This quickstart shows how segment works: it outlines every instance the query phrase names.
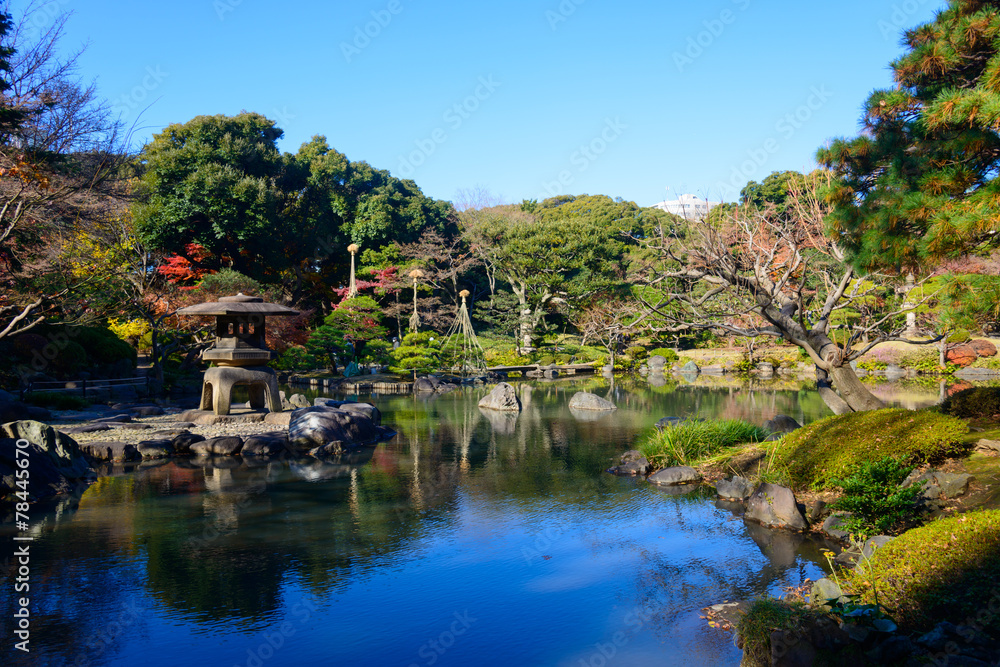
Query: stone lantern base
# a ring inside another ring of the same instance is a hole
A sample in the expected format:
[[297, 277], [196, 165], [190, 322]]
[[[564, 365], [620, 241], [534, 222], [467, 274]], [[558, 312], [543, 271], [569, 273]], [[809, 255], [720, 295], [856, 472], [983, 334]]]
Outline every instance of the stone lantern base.
[[250, 408], [259, 410], [266, 409], [272, 412], [282, 412], [276, 372], [268, 366], [251, 366], [247, 367], [231, 366], [209, 367], [204, 376], [200, 410], [211, 410], [217, 415], [229, 415], [233, 387], [240, 385], [249, 386]]

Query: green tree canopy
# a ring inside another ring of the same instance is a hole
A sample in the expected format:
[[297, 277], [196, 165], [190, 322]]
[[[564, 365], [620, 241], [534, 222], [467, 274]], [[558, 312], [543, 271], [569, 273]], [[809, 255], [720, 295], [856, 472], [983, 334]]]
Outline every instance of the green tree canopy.
[[834, 209], [828, 220], [830, 231], [847, 252], [851, 262], [864, 271], [878, 268], [915, 269], [928, 259], [947, 257], [994, 244], [1000, 224], [1000, 133], [1000, 3], [971, 0], [954, 0], [931, 22], [905, 32], [903, 42], [909, 52], [891, 64], [897, 87], [873, 92], [864, 106], [862, 135], [852, 139], [839, 139], [817, 153], [819, 162], [833, 170], [838, 176], [826, 193]]
[[174, 252], [192, 242], [204, 247], [217, 258], [226, 258], [232, 267], [244, 274], [259, 277], [263, 272], [262, 267], [277, 261], [281, 248], [275, 241], [275, 233], [283, 224], [280, 215], [286, 197], [279, 182], [282, 172], [282, 158], [275, 144], [283, 133], [274, 122], [257, 113], [242, 113], [235, 116], [199, 116], [184, 124], [172, 124], [159, 133], [140, 155], [145, 170], [138, 189], [145, 202], [136, 209], [136, 225], [140, 236], [153, 247]]

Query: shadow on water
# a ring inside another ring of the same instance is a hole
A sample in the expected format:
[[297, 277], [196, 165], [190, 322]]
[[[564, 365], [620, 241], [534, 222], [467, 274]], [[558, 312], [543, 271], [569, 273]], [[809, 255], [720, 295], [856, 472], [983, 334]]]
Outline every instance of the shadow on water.
[[[662, 664], [665, 654], [678, 664], [735, 665], [740, 659], [729, 638], [705, 627], [697, 615], [703, 606], [796, 585], [823, 572], [822, 544], [809, 537], [773, 531], [742, 521], [737, 508], [718, 503], [706, 489], [658, 490], [639, 480], [615, 478], [603, 472], [621, 452], [632, 447], [663, 416], [743, 417], [759, 423], [781, 412], [807, 423], [828, 413], [809, 386], [722, 385], [694, 386], [669, 379], [659, 386], [592, 379], [517, 384], [522, 413], [498, 413], [477, 408], [485, 389], [468, 388], [439, 396], [370, 396], [398, 434], [393, 440], [336, 459], [257, 462], [234, 459], [176, 460], [106, 467], [100, 480], [78, 496], [31, 510], [36, 539], [31, 545], [32, 660], [15, 655], [11, 664], [176, 664], [177, 651], [203, 664], [248, 664], [247, 650], [288, 623], [295, 631], [269, 665], [331, 660], [348, 664], [368, 662], [376, 645], [379, 664], [428, 664], [425, 642], [443, 634], [463, 610], [480, 620], [439, 659], [444, 663], [543, 664], [579, 664], [620, 631], [627, 641], [615, 649], [627, 664]], [[613, 413], [579, 414], [569, 411], [569, 399], [577, 390], [591, 391], [619, 405]], [[0, 596], [0, 629], [10, 636], [13, 595]], [[4, 539], [5, 590], [13, 591], [12, 540]], [[13, 534], [9, 517], [1, 530]]]

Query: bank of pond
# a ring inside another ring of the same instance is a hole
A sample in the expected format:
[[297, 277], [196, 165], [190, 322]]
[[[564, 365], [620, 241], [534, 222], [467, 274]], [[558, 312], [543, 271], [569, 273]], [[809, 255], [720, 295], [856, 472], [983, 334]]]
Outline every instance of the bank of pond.
[[[698, 469], [711, 484], [660, 487], [641, 476], [615, 476], [606, 471], [654, 433], [664, 416], [681, 421], [739, 419], [758, 426], [782, 414], [807, 427], [830, 415], [814, 390], [786, 379], [746, 384], [715, 378], [665, 386], [591, 379], [512, 383], [521, 409], [509, 412], [478, 407], [492, 387], [464, 387], [444, 394], [337, 396], [374, 405], [394, 437], [371, 446], [314, 456], [191, 456], [97, 463], [98, 481], [31, 507], [31, 655], [13, 655], [9, 664], [173, 665], [190, 659], [204, 664], [541, 664], [545, 665], [656, 664], [736, 665], [746, 658], [734, 640], [727, 603], [777, 599], [790, 606], [767, 610], [788, 630], [813, 621], [786, 596], [830, 575], [831, 561], [849, 545], [818, 530], [788, 530], [745, 519], [746, 505], [720, 499], [715, 486], [741, 472], [757, 486], [744, 456]], [[933, 382], [874, 386], [904, 408], [935, 405], [949, 388]], [[582, 391], [612, 402], [615, 410], [571, 409], [571, 399]], [[770, 651], [771, 630], [753, 635], [747, 655]], [[1, 624], [10, 624], [16, 603], [11, 595], [0, 597]], [[981, 452], [975, 480], [991, 476], [992, 453]], [[1, 528], [9, 538], [20, 533], [11, 512]], [[164, 427], [171, 411], [166, 415], [135, 418]], [[985, 486], [974, 480], [970, 492], [982, 501]], [[3, 558], [14, 558], [14, 541], [6, 538]], [[810, 506], [818, 499], [793, 489]]]

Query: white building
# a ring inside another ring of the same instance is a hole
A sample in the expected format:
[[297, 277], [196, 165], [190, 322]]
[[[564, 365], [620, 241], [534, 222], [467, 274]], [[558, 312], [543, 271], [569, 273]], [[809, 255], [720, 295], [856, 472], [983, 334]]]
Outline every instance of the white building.
[[722, 202], [708, 202], [695, 195], [689, 194], [681, 194], [677, 200], [670, 200], [657, 203], [654, 207], [677, 215], [689, 220], [699, 220], [705, 218], [711, 209], [719, 205]]

